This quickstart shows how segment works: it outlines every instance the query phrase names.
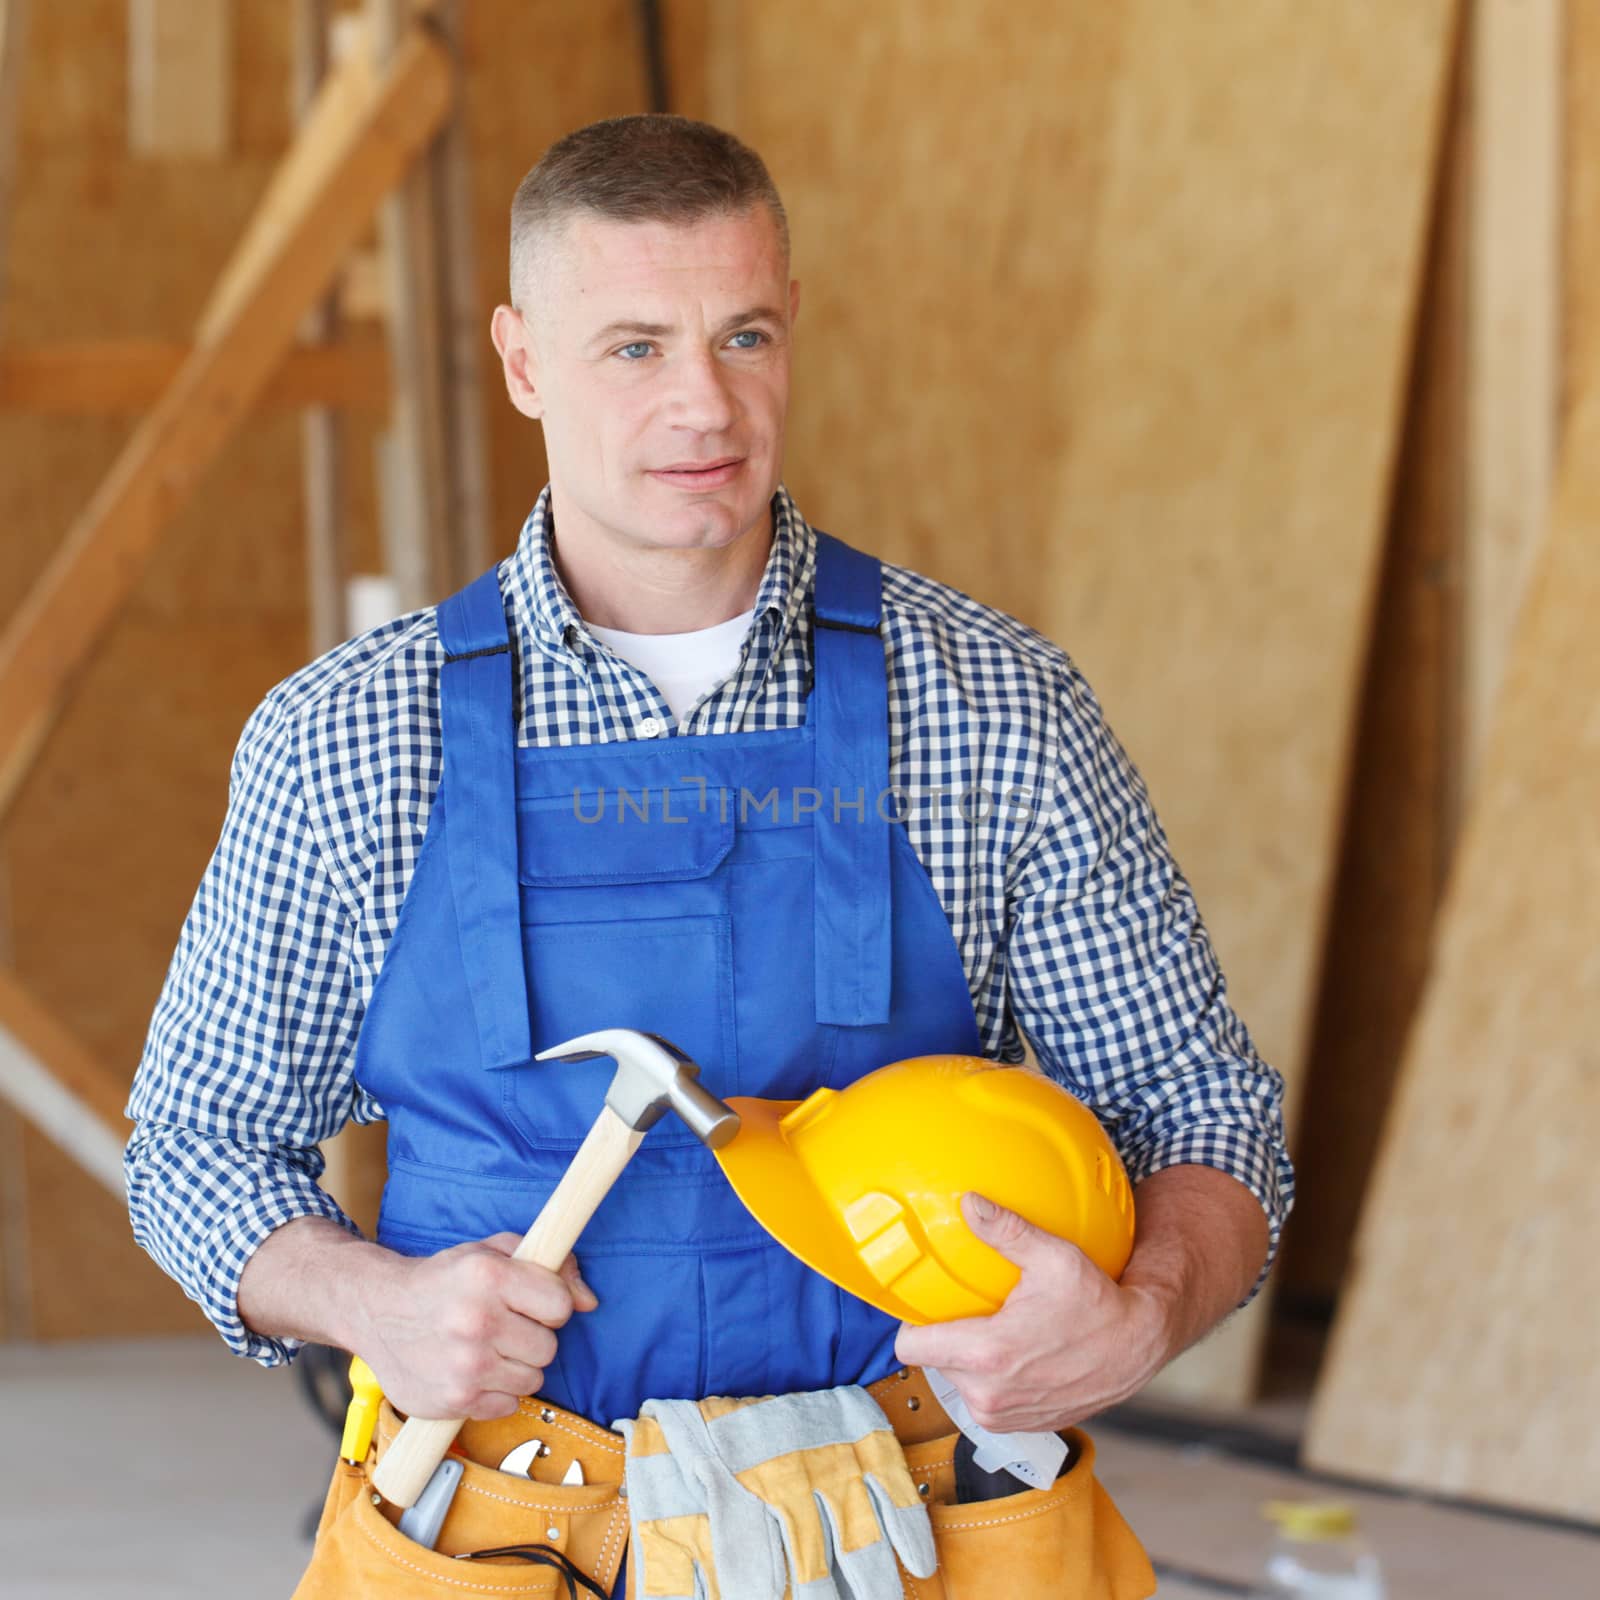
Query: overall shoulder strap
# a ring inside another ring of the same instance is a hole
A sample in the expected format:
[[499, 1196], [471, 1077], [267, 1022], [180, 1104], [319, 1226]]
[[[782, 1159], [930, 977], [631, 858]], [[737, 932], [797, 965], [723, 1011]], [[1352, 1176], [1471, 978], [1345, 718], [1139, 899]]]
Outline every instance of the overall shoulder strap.
[[437, 607], [438, 626], [445, 653], [440, 679], [446, 848], [464, 964], [478, 1028], [483, 1066], [494, 1069], [524, 1064], [531, 1058], [530, 1026], [520, 921], [515, 780], [514, 665], [496, 565]]
[[888, 693], [881, 631], [881, 562], [817, 529], [813, 640], [814, 678], [810, 719], [815, 725], [819, 785], [826, 786], [815, 819], [815, 962], [817, 1021], [839, 1025], [866, 1026], [888, 1022], [891, 1004], [892, 930], [890, 824], [884, 810], [888, 780]]

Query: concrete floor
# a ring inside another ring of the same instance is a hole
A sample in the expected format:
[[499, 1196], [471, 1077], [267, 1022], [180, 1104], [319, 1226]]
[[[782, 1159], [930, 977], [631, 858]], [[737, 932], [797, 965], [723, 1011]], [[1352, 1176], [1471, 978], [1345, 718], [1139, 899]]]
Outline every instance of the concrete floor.
[[[234, 1359], [211, 1337], [154, 1340], [0, 1347], [0, 1595], [17, 1600], [218, 1600], [287, 1600], [308, 1558], [306, 1521], [322, 1500], [334, 1443], [306, 1404], [292, 1375]], [[1095, 1427], [1102, 1479], [1162, 1570], [1161, 1600], [1247, 1594], [1266, 1546], [1257, 1506], [1267, 1498], [1319, 1496], [1327, 1490], [1288, 1471], [1238, 1459], [1211, 1442], [1179, 1444], [1152, 1439], [1145, 1413], [1123, 1417], [1133, 1433], [1102, 1419]], [[1349, 1494], [1384, 1562], [1391, 1600], [1587, 1600], [1600, 1595], [1600, 1534], [1377, 1493]], [[1292, 1403], [1258, 1410], [1251, 1420], [1260, 1430], [1292, 1433], [1299, 1413]]]

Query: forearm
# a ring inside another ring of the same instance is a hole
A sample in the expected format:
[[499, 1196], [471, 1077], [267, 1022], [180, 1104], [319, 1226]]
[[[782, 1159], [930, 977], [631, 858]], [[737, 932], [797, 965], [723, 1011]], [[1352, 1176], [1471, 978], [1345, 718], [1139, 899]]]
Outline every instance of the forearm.
[[323, 1217], [307, 1216], [290, 1221], [266, 1237], [246, 1264], [238, 1282], [237, 1306], [240, 1319], [253, 1333], [272, 1338], [315, 1342], [355, 1351], [364, 1349], [367, 1312], [393, 1276], [398, 1257], [386, 1248], [357, 1237], [336, 1222]]
[[321, 1160], [316, 1150], [268, 1149], [202, 1134], [188, 1128], [140, 1121], [124, 1155], [130, 1215], [135, 1239], [202, 1309], [232, 1351], [269, 1366], [291, 1358], [293, 1348], [244, 1324], [237, 1312], [239, 1280], [265, 1240], [289, 1224], [315, 1218], [358, 1242], [359, 1232], [315, 1179]]
[[521, 1240], [511, 1232], [463, 1242], [426, 1257], [408, 1257], [349, 1235], [324, 1218], [306, 1217], [288, 1223], [264, 1240], [240, 1276], [238, 1313], [250, 1327], [268, 1338], [310, 1340], [358, 1353], [372, 1368], [390, 1401], [408, 1415], [435, 1417], [499, 1417], [512, 1414], [520, 1397], [539, 1392], [556, 1349], [555, 1333], [576, 1311], [594, 1310], [595, 1295], [578, 1279], [576, 1262], [570, 1255], [559, 1273], [514, 1257]]
[[1269, 1227], [1260, 1203], [1243, 1184], [1214, 1167], [1186, 1164], [1167, 1167], [1146, 1177], [1135, 1189], [1136, 1237], [1133, 1253], [1121, 1279], [1122, 1286], [1150, 1295], [1165, 1311], [1168, 1345], [1162, 1364], [1173, 1359], [1207, 1333], [1243, 1301], [1261, 1273], [1269, 1248]]

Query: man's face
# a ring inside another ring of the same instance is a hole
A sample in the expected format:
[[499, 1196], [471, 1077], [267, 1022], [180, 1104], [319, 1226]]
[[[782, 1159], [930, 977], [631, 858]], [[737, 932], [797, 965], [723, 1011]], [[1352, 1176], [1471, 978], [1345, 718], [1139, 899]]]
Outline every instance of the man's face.
[[497, 308], [493, 329], [513, 403], [543, 424], [559, 537], [596, 537], [639, 549], [724, 547], [764, 521], [781, 472], [790, 369], [790, 335], [798, 311], [799, 285], [789, 282], [776, 224], [764, 205], [742, 213], [683, 225], [614, 222], [580, 214], [568, 219], [545, 251], [536, 283], [525, 286], [527, 313]]

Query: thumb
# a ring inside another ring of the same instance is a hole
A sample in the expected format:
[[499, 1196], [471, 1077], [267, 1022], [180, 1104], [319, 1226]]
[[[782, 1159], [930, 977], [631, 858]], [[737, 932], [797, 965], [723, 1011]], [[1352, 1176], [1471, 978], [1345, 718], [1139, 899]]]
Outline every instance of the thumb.
[[1059, 1251], [1062, 1241], [1041, 1229], [1020, 1215], [975, 1192], [967, 1192], [962, 1197], [963, 1213], [974, 1233], [1008, 1260], [1025, 1269], [1041, 1260], [1048, 1252]]
[[569, 1254], [560, 1269], [560, 1274], [568, 1283], [572, 1290], [576, 1307], [580, 1310], [593, 1310], [599, 1305], [598, 1297], [582, 1277], [575, 1254]]

